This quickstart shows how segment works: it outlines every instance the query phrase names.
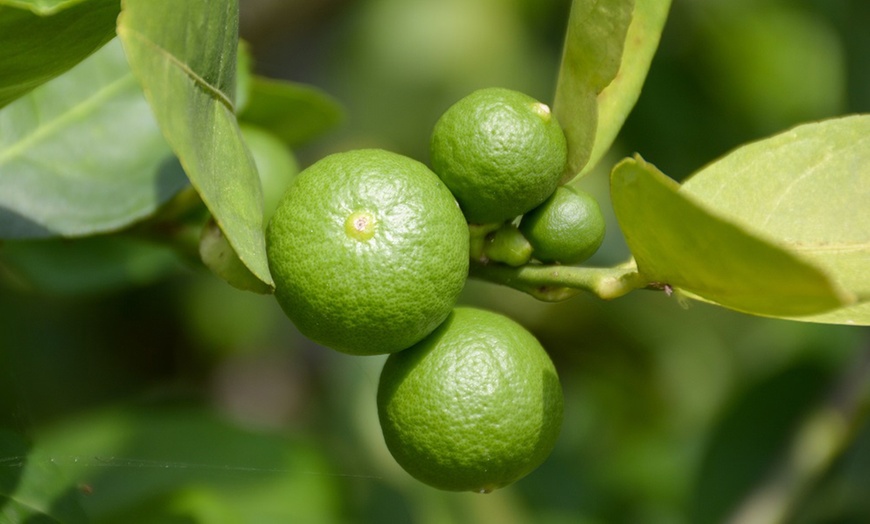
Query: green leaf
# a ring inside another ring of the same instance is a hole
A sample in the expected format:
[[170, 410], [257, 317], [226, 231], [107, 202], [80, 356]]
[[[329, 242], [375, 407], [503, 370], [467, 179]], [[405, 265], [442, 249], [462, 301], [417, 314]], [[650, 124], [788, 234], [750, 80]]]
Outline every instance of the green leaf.
[[590, 157], [578, 176], [582, 176], [591, 171], [608, 151], [638, 99], [653, 57], [658, 47], [661, 34], [668, 16], [671, 0], [647, 0], [636, 4], [625, 40], [619, 71], [612, 81], [597, 97], [598, 106], [597, 127]]
[[318, 89], [307, 85], [253, 76], [250, 81], [250, 89], [249, 102], [238, 117], [244, 122], [254, 124], [275, 134], [289, 146], [294, 147], [321, 135], [341, 122], [343, 118], [342, 108], [335, 99]]
[[799, 316], [821, 313], [844, 305], [855, 299], [831, 282], [825, 274], [805, 260], [725, 219], [717, 216], [686, 193], [679, 191], [679, 185], [638, 157], [620, 162], [611, 173], [611, 196], [616, 216], [642, 276], [648, 280], [683, 290], [720, 305], [748, 313], [769, 316]]
[[119, 42], [112, 42], [69, 72], [40, 87], [0, 111], [0, 238], [34, 238], [54, 236], [81, 236], [120, 229], [150, 214], [187, 183], [184, 173], [179, 169], [128, 66]]
[[0, 521], [7, 523], [83, 524], [89, 522], [78, 500], [78, 489], [63, 473], [51, 459], [40, 452], [30, 450], [30, 446], [19, 436], [5, 430], [0, 430], [0, 477]]
[[[128, 407], [84, 414], [52, 428], [45, 428], [36, 435], [35, 450], [27, 457], [31, 466], [50, 466], [72, 486], [87, 486], [88, 495], [80, 497], [81, 504], [92, 523], [177, 522], [171, 517], [188, 516], [183, 522], [210, 510], [202, 499], [219, 500], [245, 523], [279, 522], [337, 522], [339, 502], [336, 498], [333, 472], [316, 443], [286, 436], [245, 430], [203, 409], [192, 407], [168, 407], [152, 406], [139, 409]], [[200, 499], [196, 505], [190, 498]]]
[[119, 11], [119, 0], [96, 0], [64, 1], [60, 0], [26, 1], [0, 0], [0, 103], [2, 107], [41, 84], [66, 71], [111, 40], [115, 34], [115, 21]]
[[718, 214], [754, 233], [771, 239], [820, 267], [842, 287], [856, 294], [863, 303], [822, 315], [803, 319], [820, 322], [870, 324], [870, 257], [870, 114], [833, 119], [800, 126], [770, 138], [741, 147], [701, 170], [684, 183], [683, 191]]
[[171, 248], [120, 235], [99, 235], [74, 240], [56, 239], [29, 241], [8, 241], [0, 245], [0, 275], [6, 273], [8, 279], [18, 287], [50, 294], [75, 295], [106, 292], [121, 289], [128, 286], [139, 286], [149, 284], [173, 271], [180, 269], [179, 260]]
[[205, 0], [176, 1], [170, 0], [125, 0], [119, 20], [118, 31], [134, 74], [142, 85], [162, 131], [197, 191], [240, 258], [255, 276], [270, 287], [274, 286], [268, 267], [262, 223], [262, 197], [255, 164], [242, 139], [234, 112], [238, 35], [238, 6], [235, 0], [212, 2]]
[[568, 144], [568, 164], [562, 181], [571, 180], [587, 163], [592, 151], [599, 119], [598, 96], [616, 76], [619, 69], [625, 41], [635, 4], [634, 0], [616, 0], [605, 2], [594, 0], [573, 0], [553, 107], [554, 112], [565, 132]]

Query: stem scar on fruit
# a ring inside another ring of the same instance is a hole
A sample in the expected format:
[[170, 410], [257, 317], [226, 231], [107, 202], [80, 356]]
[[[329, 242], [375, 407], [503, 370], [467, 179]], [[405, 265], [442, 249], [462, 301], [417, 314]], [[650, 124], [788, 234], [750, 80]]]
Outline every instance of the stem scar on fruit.
[[373, 215], [367, 211], [357, 211], [348, 216], [345, 222], [345, 231], [348, 236], [358, 241], [366, 241], [370, 239], [374, 236], [377, 221]]

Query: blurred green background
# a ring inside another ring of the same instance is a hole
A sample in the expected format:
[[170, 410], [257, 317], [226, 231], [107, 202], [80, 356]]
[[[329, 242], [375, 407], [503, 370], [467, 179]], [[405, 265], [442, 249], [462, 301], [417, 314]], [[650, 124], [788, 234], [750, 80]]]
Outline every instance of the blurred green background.
[[[786, 501], [788, 523], [870, 523], [870, 427], [867, 423], [869, 329], [756, 318], [643, 290], [609, 303], [583, 296], [547, 305], [512, 290], [470, 281], [460, 301], [503, 312], [530, 328], [554, 357], [566, 395], [564, 429], [553, 454], [543, 466], [513, 486], [486, 496], [438, 492], [416, 482], [397, 467], [382, 443], [374, 396], [383, 357], [350, 357], [317, 346], [300, 336], [271, 298], [235, 290], [167, 248], [130, 238], [119, 242], [99, 237], [73, 241], [9, 242], [0, 251], [0, 493], [18, 492], [20, 500], [43, 500], [64, 515], [88, 514], [96, 522], [268, 523], [273, 522], [560, 523], [681, 523], [752, 522], [753, 510], [736, 513], [744, 500]], [[570, 1], [564, 0], [241, 0], [241, 30], [261, 75], [314, 84], [337, 98], [347, 109], [342, 127], [295, 152], [302, 167], [333, 151], [380, 146], [427, 162], [428, 135], [445, 108], [472, 90], [497, 85], [520, 90], [547, 102], [552, 99]], [[866, 0], [676, 0], [640, 101], [603, 166], [577, 184], [596, 194], [608, 216], [608, 237], [592, 264], [613, 264], [629, 257], [607, 203], [607, 172], [617, 159], [636, 151], [678, 180], [737, 146], [805, 121], [870, 110], [870, 6]], [[828, 434], [849, 435], [848, 446], [827, 463], [825, 447]], [[13, 522], [8, 502], [0, 516]]]

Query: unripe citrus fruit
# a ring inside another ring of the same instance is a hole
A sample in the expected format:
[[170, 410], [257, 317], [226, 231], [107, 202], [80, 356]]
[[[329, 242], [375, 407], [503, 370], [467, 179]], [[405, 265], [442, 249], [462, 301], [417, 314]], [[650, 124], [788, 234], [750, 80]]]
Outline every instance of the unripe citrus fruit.
[[449, 314], [466, 280], [468, 267], [468, 228], [455, 199], [440, 179], [424, 165], [407, 157], [380, 150], [360, 150], [330, 155], [301, 172], [279, 204], [267, 230], [267, 253], [279, 304], [302, 333], [318, 343], [346, 353], [364, 355], [391, 353], [411, 346], [434, 330]]
[[430, 143], [431, 160], [434, 170], [455, 195], [469, 222], [479, 224], [506, 221], [526, 212], [543, 202], [556, 188], [566, 164], [567, 158], [566, 140], [563, 132], [548, 106], [522, 93], [502, 88], [489, 88], [476, 91], [451, 106], [436, 123]]
[[560, 430], [563, 413], [563, 395], [556, 371], [549, 357], [534, 336], [517, 323], [502, 315], [477, 309], [460, 307], [434, 332], [417, 344], [388, 358], [381, 374], [377, 398], [379, 418], [387, 446], [398, 463], [412, 476], [425, 483], [444, 490], [486, 492], [508, 485], [529, 473], [543, 462], [552, 450]]
[[605, 235], [605, 222], [598, 203], [592, 195], [574, 187], [561, 186], [543, 204], [523, 216], [519, 229], [533, 246], [533, 257], [543, 262], [557, 262], [565, 264], [575, 264], [585, 261], [595, 253], [602, 243]]

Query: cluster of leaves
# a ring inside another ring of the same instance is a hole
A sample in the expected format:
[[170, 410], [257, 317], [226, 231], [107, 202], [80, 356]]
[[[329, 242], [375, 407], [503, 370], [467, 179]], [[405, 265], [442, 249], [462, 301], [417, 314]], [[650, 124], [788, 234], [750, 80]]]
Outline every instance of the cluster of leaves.
[[[331, 98], [314, 88], [255, 76], [246, 52], [239, 52], [237, 3], [224, 1], [218, 8], [207, 2], [127, 2], [90, 0], [74, 2], [14, 2], [0, 7], [3, 36], [2, 67], [5, 72], [0, 89], [0, 151], [0, 238], [12, 240], [85, 237], [107, 233], [159, 233], [162, 241], [176, 243], [181, 250], [196, 253], [197, 230], [192, 243], [181, 235], [185, 216], [202, 201], [246, 266], [267, 286], [272, 286], [265, 256], [261, 186], [254, 160], [244, 141], [239, 124], [252, 127], [293, 148], [337, 124], [342, 112]], [[98, 251], [115, 254], [127, 262], [143, 254], [143, 248], [130, 252], [125, 245], [103, 236], [100, 241], [88, 243], [74, 254]], [[10, 243], [13, 265], [25, 272], [34, 252]], [[193, 227], [201, 226], [201, 216], [195, 214]], [[184, 191], [191, 183], [196, 196]]]

